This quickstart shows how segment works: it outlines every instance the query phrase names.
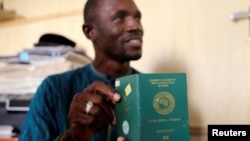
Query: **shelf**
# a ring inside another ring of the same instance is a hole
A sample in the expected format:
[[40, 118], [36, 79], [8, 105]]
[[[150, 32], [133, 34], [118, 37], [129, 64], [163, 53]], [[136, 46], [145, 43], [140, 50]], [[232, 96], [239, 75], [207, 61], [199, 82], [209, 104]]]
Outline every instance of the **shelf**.
[[8, 11], [0, 10], [0, 22], [5, 22], [6, 21], [13, 20], [16, 16], [15, 12], [13, 11]]
[[19, 16], [16, 15], [11, 18], [12, 19], [4, 20], [0, 21], [0, 28], [2, 27], [13, 26], [22, 24], [26, 24], [29, 23], [42, 21], [55, 19], [57, 18], [61, 18], [69, 16], [82, 15], [82, 11], [80, 10], [74, 10], [76, 11], [72, 11], [61, 13], [57, 13], [48, 15], [40, 16], [36, 17], [26, 18]]

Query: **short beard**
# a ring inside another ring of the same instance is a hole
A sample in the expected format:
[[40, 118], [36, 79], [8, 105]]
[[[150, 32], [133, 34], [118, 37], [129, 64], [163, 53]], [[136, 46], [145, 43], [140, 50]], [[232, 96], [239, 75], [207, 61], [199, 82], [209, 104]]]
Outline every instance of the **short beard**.
[[142, 55], [140, 54], [132, 56], [127, 56], [123, 54], [124, 55], [122, 55], [118, 57], [117, 56], [112, 59], [114, 59], [119, 61], [120, 62], [126, 62], [138, 60], [140, 59]]

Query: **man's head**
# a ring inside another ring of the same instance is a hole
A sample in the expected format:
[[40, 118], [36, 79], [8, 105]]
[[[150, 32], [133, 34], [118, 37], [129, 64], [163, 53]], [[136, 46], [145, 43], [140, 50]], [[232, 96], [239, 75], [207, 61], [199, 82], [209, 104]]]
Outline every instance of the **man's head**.
[[139, 10], [133, 0], [88, 0], [85, 6], [84, 11], [84, 18], [85, 22], [83, 26], [83, 30], [87, 38], [91, 40], [93, 43], [96, 55], [96, 58], [100, 58], [111, 59], [117, 61], [124, 62], [132, 60], [136, 60], [140, 58], [142, 53], [142, 43], [143, 29], [141, 23], [141, 14]]

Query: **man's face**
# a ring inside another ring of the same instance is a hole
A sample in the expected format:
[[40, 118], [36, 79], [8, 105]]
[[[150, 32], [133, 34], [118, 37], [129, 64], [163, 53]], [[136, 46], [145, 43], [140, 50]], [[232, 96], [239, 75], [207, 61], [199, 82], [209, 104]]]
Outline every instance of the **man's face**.
[[97, 52], [100, 51], [104, 53], [104, 54], [112, 59], [123, 62], [123, 61], [127, 61], [139, 59], [142, 53], [142, 41], [143, 31], [142, 26], [140, 21], [141, 19], [141, 14], [137, 7], [133, 1], [134, 0], [104, 0], [99, 4], [99, 8], [97, 8], [96, 14], [97, 14], [94, 26], [96, 29], [96, 39], [94, 43], [96, 48]]

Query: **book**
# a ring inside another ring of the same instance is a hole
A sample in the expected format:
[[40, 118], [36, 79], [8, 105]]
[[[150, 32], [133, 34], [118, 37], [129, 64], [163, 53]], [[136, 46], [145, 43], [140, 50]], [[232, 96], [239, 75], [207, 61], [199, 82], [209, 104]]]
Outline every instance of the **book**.
[[118, 78], [116, 79], [115, 83], [115, 87], [117, 91], [121, 94], [121, 101], [117, 103], [115, 108], [116, 120], [116, 124], [117, 136], [121, 136], [125, 137], [130, 141], [190, 141], [190, 131], [188, 111], [187, 87], [186, 74], [184, 73], [150, 73], [148, 74], [135, 74]]

